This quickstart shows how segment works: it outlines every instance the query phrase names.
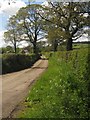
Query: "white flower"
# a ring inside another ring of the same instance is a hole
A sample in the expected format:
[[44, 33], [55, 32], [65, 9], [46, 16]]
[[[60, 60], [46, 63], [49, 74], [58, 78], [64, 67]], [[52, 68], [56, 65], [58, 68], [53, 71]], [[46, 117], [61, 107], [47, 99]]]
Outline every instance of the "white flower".
[[38, 91], [39, 90], [36, 90], [36, 94]]

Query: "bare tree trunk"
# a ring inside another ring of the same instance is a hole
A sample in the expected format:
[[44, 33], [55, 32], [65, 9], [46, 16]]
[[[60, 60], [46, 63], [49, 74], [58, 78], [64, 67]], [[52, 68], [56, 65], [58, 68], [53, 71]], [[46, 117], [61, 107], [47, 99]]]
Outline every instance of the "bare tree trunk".
[[66, 47], [67, 52], [68, 51], [73, 49], [72, 46], [72, 38], [71, 38], [67, 40]]
[[37, 46], [35, 41], [33, 44], [33, 50], [34, 54], [37, 54]]
[[33, 50], [34, 54], [38, 54], [37, 41], [37, 34], [35, 30], [35, 37], [33, 43]]
[[53, 44], [53, 49], [55, 53], [57, 51], [58, 43], [56, 39]]
[[14, 36], [14, 49], [15, 55], [17, 53], [17, 49], [16, 40]]
[[15, 55], [17, 52], [16, 43], [15, 45], [14, 43], [14, 49]]
[[37, 48], [37, 34], [35, 32], [35, 36], [33, 44], [33, 50], [34, 54], [37, 54], [38, 53]]

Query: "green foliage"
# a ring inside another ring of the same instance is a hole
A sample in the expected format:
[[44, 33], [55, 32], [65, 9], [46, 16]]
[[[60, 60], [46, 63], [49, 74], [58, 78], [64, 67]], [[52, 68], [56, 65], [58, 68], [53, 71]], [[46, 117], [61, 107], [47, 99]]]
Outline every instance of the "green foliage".
[[19, 32], [21, 28], [19, 28], [17, 20], [17, 16], [14, 15], [10, 17], [8, 23], [7, 27], [7, 31], [5, 32], [4, 33], [4, 41], [7, 43], [11, 43], [13, 46], [15, 54], [17, 51], [17, 45], [19, 41], [20, 43], [21, 39], [20, 37], [21, 37]]
[[0, 57], [1, 60], [2, 58], [2, 74], [9, 73], [21, 70], [27, 68], [31, 67], [40, 57], [39, 55], [33, 55], [35, 54], [31, 55], [18, 54], [14, 55], [16, 54], [3, 54], [1, 59]]
[[83, 118], [85, 119], [89, 117], [88, 104], [89, 100], [88, 95], [88, 84], [90, 81], [90, 76], [89, 69], [88, 65], [90, 60], [88, 58], [88, 49], [83, 49], [79, 50], [76, 50], [68, 52], [60, 52], [52, 53], [52, 55], [49, 59], [49, 67], [46, 73], [44, 73], [41, 77], [36, 83], [33, 87], [28, 96], [23, 104], [25, 105], [25, 109], [21, 112], [19, 113], [18, 117], [23, 118], [69, 118], [67, 119], [74, 118]]
[[14, 51], [12, 47], [10, 46], [6, 46], [8, 47], [3, 47], [1, 48], [1, 52], [2, 54], [7, 53], [14, 53]]
[[75, 40], [82, 36], [85, 30], [83, 28], [86, 26], [88, 26], [87, 22], [89, 19], [89, 14], [88, 17], [84, 15], [86, 14], [84, 13], [87, 13], [89, 8], [86, 6], [90, 6], [90, 3], [72, 2], [67, 3], [61, 2], [63, 3], [59, 2], [49, 2], [49, 6], [51, 6], [47, 8], [49, 9], [43, 10], [45, 11], [43, 15], [43, 16], [48, 23], [49, 21], [49, 25], [46, 26], [46, 31], [48, 31], [47, 37], [50, 43], [52, 44], [54, 40], [56, 40], [58, 39], [59, 44], [62, 41], [66, 41], [67, 45], [66, 43], [66, 50], [72, 50], [72, 44], [73, 40]]
[[[68, 50], [72, 50], [72, 41], [77, 39], [82, 36], [85, 31], [83, 28], [84, 28], [87, 26], [89, 26], [87, 20], [88, 19], [89, 21], [89, 15], [90, 17], [89, 13], [88, 16], [83, 13], [88, 13], [89, 8], [86, 7], [89, 6], [90, 6], [90, 3], [86, 2], [87, 3], [72, 2], [66, 3], [62, 2], [53, 2], [53, 3], [49, 1], [48, 4], [49, 4], [48, 6], [44, 6], [39, 4], [30, 4], [25, 7], [21, 8], [17, 13], [17, 14], [10, 17], [8, 23], [7, 30], [4, 34], [4, 38], [6, 43], [10, 43], [12, 44], [14, 48], [14, 52], [17, 53], [17, 47], [21, 41], [26, 41], [28, 44], [30, 41], [30, 44], [33, 48], [33, 52], [37, 54], [41, 49], [41, 47], [39, 50], [38, 41], [41, 39], [45, 37], [48, 39], [48, 43], [53, 46], [51, 46], [53, 50], [53, 51], [57, 51], [58, 45], [61, 43], [66, 41], [66, 49]], [[89, 32], [88, 30], [86, 33]], [[28, 2], [30, 2], [29, 0]]]
[[18, 26], [22, 29], [18, 31], [20, 32], [20, 33], [23, 38], [23, 40], [28, 41], [26, 42], [30, 42], [30, 45], [31, 43], [33, 47], [33, 51], [36, 55], [37, 54], [39, 50], [38, 51], [37, 41], [40, 40], [40, 35], [42, 39], [42, 37], [41, 33], [44, 31], [42, 31], [42, 27], [43, 23], [42, 25], [42, 20], [40, 16], [38, 15], [38, 11], [41, 10], [41, 5], [37, 4], [32, 4], [30, 5], [30, 4], [25, 7], [20, 9], [16, 15], [18, 19], [19, 23], [18, 21]]

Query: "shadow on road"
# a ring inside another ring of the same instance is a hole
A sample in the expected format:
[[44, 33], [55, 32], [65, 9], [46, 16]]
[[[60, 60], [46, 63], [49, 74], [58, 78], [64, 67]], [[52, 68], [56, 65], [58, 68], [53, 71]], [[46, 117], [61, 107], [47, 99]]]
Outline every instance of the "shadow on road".
[[49, 67], [32, 67], [32, 69], [47, 69]]

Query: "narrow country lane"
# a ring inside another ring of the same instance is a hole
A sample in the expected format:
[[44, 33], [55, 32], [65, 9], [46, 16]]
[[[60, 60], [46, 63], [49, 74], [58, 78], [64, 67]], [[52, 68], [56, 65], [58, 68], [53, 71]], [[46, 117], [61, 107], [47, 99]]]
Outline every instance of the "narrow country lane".
[[48, 60], [39, 60], [31, 67], [33, 68], [26, 69], [21, 71], [8, 74], [2, 76], [2, 117], [5, 118], [9, 116], [10, 114], [15, 108], [25, 97], [28, 93], [29, 90], [32, 85], [33, 82], [39, 77], [41, 73], [45, 71], [48, 66]]

